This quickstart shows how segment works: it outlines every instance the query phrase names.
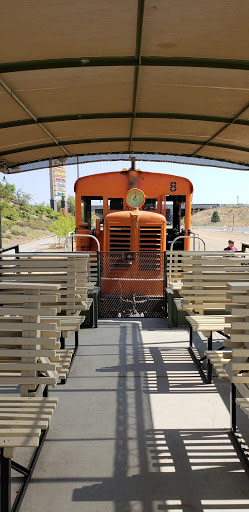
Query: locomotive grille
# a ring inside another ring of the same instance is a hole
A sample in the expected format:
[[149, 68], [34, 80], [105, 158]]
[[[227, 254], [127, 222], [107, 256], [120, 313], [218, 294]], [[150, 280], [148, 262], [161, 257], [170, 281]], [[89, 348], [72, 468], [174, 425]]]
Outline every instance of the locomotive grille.
[[143, 252], [160, 251], [161, 245], [161, 226], [150, 226], [152, 227], [144, 226], [146, 227], [141, 226], [140, 229], [140, 251]]
[[158, 254], [153, 254], [153, 257], [147, 258], [145, 254], [140, 254], [140, 266], [139, 264], [140, 269], [152, 270], [156, 270], [160, 271], [160, 262], [161, 240], [161, 226], [140, 226], [140, 253], [149, 253], [147, 252], [153, 253], [158, 252]]
[[110, 226], [110, 252], [117, 251], [121, 252], [123, 251], [127, 252], [130, 251], [131, 239], [131, 232], [130, 234], [131, 229], [130, 226]]
[[127, 260], [127, 256], [130, 252], [131, 242], [131, 226], [110, 226], [110, 252], [114, 254], [110, 254], [110, 268], [118, 270], [126, 269], [130, 267], [130, 261]]

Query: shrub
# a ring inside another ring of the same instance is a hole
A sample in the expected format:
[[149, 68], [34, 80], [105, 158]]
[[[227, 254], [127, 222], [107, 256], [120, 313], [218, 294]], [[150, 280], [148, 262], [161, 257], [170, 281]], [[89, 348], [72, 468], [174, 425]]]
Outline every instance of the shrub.
[[47, 216], [49, 218], [54, 219], [57, 215], [55, 211], [50, 207], [47, 207], [46, 217]]
[[1, 230], [2, 234], [6, 232], [9, 228], [7, 225], [2, 222], [1, 226]]
[[23, 232], [18, 229], [14, 228], [12, 228], [11, 233], [16, 236], [23, 234]]
[[13, 222], [10, 220], [3, 220], [1, 223], [2, 230], [5, 229], [11, 229], [12, 225], [13, 227]]
[[27, 208], [24, 209], [27, 211], [32, 215], [35, 215], [36, 213], [36, 208], [34, 206], [30, 205], [29, 204]]
[[219, 211], [214, 211], [212, 216], [211, 218], [211, 222], [220, 222], [220, 218], [218, 212]]
[[50, 207], [48, 207], [43, 203], [39, 205], [36, 205], [35, 210], [37, 215], [40, 216], [46, 215], [48, 213], [48, 209], [50, 209]]
[[27, 228], [29, 228], [33, 230], [43, 230], [48, 229], [48, 226], [46, 222], [45, 222], [41, 219], [34, 219], [30, 218], [32, 219], [27, 219], [26, 224], [25, 224]]
[[19, 220], [18, 223], [18, 227], [25, 227], [25, 229], [28, 225], [27, 221], [23, 220]]
[[20, 213], [20, 217], [23, 218], [30, 219], [31, 217], [30, 213], [24, 210], [21, 210]]
[[1, 202], [1, 215], [3, 218], [4, 214], [5, 209], [8, 209], [9, 208], [9, 204], [8, 202], [4, 200], [4, 201]]
[[19, 213], [17, 209], [12, 207], [12, 208], [5, 209], [4, 212], [3, 216], [8, 219], [15, 221], [19, 219]]
[[1, 217], [3, 218], [7, 218], [12, 220], [16, 220], [19, 218], [19, 214], [18, 210], [14, 207], [10, 205], [9, 205], [7, 201], [3, 201], [1, 204]]

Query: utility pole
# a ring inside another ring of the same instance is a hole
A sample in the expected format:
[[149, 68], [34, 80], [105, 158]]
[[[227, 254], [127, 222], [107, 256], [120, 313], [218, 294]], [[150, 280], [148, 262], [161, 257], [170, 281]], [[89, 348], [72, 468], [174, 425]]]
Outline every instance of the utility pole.
[[78, 180], [80, 176], [79, 173], [79, 159], [77, 155], [77, 178]]
[[54, 189], [54, 185], [53, 168], [53, 164], [54, 164], [53, 160], [50, 160], [49, 173], [50, 171], [50, 205], [52, 209], [56, 212], [57, 212], [57, 201], [55, 197]]
[[0, 250], [2, 247], [2, 236], [1, 221], [1, 213], [2, 215], [1, 208], [1, 204], [0, 207]]

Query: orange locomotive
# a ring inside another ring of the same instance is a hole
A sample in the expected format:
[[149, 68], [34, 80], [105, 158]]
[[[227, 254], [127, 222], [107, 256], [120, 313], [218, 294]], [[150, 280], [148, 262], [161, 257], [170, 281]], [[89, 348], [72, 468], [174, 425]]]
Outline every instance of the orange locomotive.
[[[113, 172], [89, 176], [78, 179], [75, 184], [76, 202], [76, 234], [88, 235], [92, 234], [99, 240], [102, 259], [101, 292], [102, 296], [112, 295], [121, 297], [123, 302], [131, 297], [140, 298], [142, 303], [144, 297], [155, 297], [163, 295], [164, 263], [163, 253], [170, 248], [170, 244], [180, 233], [181, 214], [185, 215], [185, 233], [189, 232], [191, 220], [191, 204], [193, 188], [189, 180], [175, 176], [156, 173], [143, 172], [135, 168], [135, 162], [133, 159], [130, 170], [124, 169], [120, 172]], [[79, 235], [76, 239], [76, 247], [78, 251], [96, 251], [97, 247], [96, 242], [93, 238]], [[175, 248], [189, 250], [190, 241], [187, 237], [176, 242]], [[119, 304], [117, 311], [121, 308]]]

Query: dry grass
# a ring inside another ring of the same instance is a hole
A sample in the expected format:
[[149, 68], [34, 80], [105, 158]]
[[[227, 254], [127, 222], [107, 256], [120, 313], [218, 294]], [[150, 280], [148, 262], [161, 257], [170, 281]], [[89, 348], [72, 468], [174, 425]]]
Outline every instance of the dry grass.
[[[217, 226], [233, 226], [233, 215], [234, 217], [234, 226], [249, 226], [249, 206], [236, 205], [234, 206], [223, 206], [219, 208], [215, 209], [211, 209], [198, 212], [192, 216], [192, 226], [210, 226], [208, 225]], [[220, 222], [216, 223], [210, 222], [214, 211], [218, 212], [220, 218]]]

